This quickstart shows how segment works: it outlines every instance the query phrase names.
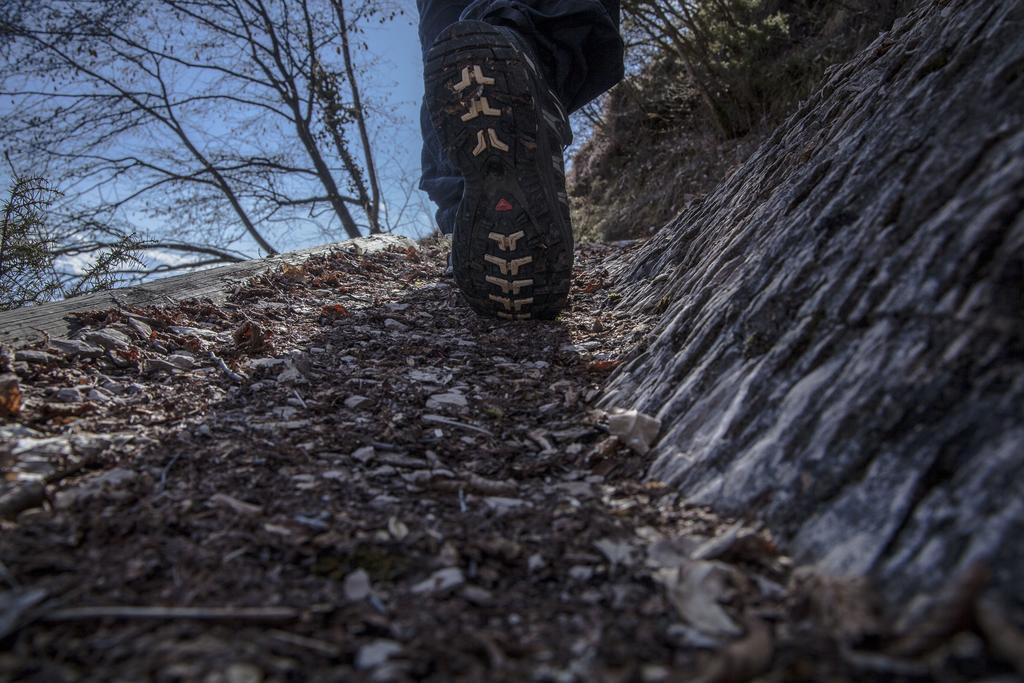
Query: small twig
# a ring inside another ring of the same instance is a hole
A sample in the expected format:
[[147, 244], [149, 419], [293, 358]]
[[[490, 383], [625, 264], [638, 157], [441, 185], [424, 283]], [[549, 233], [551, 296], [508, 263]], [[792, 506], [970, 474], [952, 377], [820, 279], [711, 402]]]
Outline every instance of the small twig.
[[376, 594], [372, 593], [368, 596], [368, 600], [372, 607], [379, 613], [383, 615], [387, 615], [387, 610], [385, 606], [379, 597]]
[[486, 429], [470, 424], [460, 422], [437, 415], [426, 414], [421, 417], [423, 422], [469, 431], [490, 437], [493, 437], [493, 433]]
[[164, 467], [161, 471], [159, 486], [159, 491], [165, 490], [167, 476], [170, 470], [176, 463], [181, 456], [183, 451], [178, 451], [172, 458]]
[[59, 609], [42, 616], [42, 620], [49, 622], [82, 621], [101, 619], [156, 620], [169, 620], [178, 619], [208, 621], [236, 621], [277, 623], [292, 621], [300, 617], [300, 613], [297, 609], [286, 607], [254, 607], [250, 608], [220, 607], [169, 607], [147, 606], [97, 606]]
[[474, 473], [460, 474], [461, 479], [438, 478], [430, 482], [431, 488], [443, 491], [452, 491], [457, 488], [460, 492], [464, 490], [474, 494], [486, 496], [511, 496], [515, 494], [518, 488], [514, 482], [488, 479]]
[[298, 392], [297, 390], [293, 390], [293, 395], [298, 401], [301, 405], [304, 410], [309, 409], [306, 403]]
[[307, 649], [321, 655], [332, 658], [336, 658], [341, 656], [341, 652], [339, 647], [332, 643], [276, 629], [273, 629], [267, 632], [272, 639], [278, 642]]
[[225, 362], [212, 351], [209, 353], [209, 357], [227, 378], [232, 381], [237, 383], [241, 383], [245, 380], [244, 376], [230, 369]]

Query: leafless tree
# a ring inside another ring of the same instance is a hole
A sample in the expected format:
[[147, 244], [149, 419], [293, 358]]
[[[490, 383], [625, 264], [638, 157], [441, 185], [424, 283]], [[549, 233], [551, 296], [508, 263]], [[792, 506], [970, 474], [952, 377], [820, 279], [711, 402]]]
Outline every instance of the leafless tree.
[[177, 268], [239, 260], [256, 248], [269, 255], [293, 231], [312, 228], [327, 238], [381, 231], [381, 194], [368, 127], [368, 116], [350, 41], [362, 24], [391, 10], [383, 0], [10, 0], [0, 7], [0, 95], [5, 100], [0, 121], [0, 137], [19, 172], [48, 178], [64, 195], [50, 217], [68, 255], [89, 253], [123, 232], [135, 232], [163, 251], [192, 255], [167, 266]]

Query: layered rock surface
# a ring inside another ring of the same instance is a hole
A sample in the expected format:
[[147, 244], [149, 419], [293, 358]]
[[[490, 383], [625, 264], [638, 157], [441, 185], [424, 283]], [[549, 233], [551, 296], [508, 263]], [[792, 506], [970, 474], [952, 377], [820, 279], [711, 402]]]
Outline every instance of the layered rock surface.
[[924, 2], [854, 60], [831, 71], [823, 87], [708, 199], [667, 226], [624, 268], [622, 306], [638, 315], [663, 314], [644, 352], [618, 372], [603, 401], [606, 407], [635, 407], [664, 421], [650, 474], [725, 513], [759, 517], [781, 533], [800, 560], [817, 562], [832, 573], [877, 576], [895, 600], [925, 594], [981, 562], [1003, 594], [1024, 601], [1024, 105], [1024, 5], [1017, 0]]

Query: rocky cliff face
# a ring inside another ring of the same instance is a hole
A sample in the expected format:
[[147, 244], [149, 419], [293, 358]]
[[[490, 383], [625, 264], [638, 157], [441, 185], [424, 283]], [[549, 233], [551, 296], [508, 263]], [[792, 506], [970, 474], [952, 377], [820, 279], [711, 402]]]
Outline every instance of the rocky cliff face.
[[673, 484], [696, 502], [767, 521], [798, 556], [839, 574], [875, 575], [895, 600], [922, 595], [982, 562], [1004, 594], [1024, 603], [1024, 42], [1024, 4], [1016, 0], [924, 2], [854, 60], [831, 71], [823, 87], [706, 201], [681, 216], [653, 238], [623, 272], [623, 307], [630, 312], [662, 315], [644, 351], [618, 373], [603, 401], [606, 407], [635, 407], [663, 420], [650, 475]]

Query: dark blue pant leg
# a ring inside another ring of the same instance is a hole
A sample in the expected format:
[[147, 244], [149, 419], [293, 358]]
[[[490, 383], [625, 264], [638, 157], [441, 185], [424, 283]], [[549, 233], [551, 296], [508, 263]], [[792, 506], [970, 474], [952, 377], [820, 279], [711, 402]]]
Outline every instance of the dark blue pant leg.
[[[445, 27], [461, 19], [472, 19], [513, 28], [532, 45], [550, 80], [552, 88], [568, 111], [576, 111], [623, 78], [623, 45], [619, 32], [619, 0], [417, 0], [420, 16], [419, 33], [424, 55]], [[463, 188], [463, 181], [457, 170], [447, 158], [423, 106], [421, 110], [421, 126], [424, 141], [420, 187], [438, 207], [437, 220], [442, 233], [450, 234], [453, 230], [455, 213]]]
[[[458, 171], [448, 159], [442, 148], [440, 141], [431, 123], [425, 103], [421, 105], [420, 122], [423, 140], [420, 189], [426, 193], [438, 208], [436, 214], [437, 225], [443, 234], [452, 234], [454, 227], [455, 213], [463, 191], [463, 180]], [[419, 15], [419, 36], [424, 57], [440, 33], [447, 27], [458, 20], [471, 0], [417, 0]]]

